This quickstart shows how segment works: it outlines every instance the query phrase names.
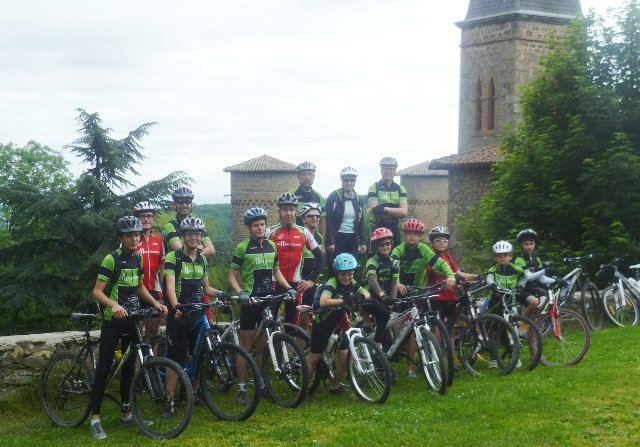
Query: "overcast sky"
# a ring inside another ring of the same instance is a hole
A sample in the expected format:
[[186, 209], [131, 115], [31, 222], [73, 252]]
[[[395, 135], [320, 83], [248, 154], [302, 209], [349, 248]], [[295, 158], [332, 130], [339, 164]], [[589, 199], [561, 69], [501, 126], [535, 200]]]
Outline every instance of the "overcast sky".
[[[143, 175], [132, 180], [137, 186], [182, 169], [195, 179], [196, 203], [228, 203], [229, 175], [221, 169], [264, 154], [295, 164], [308, 159], [318, 166], [315, 188], [326, 195], [339, 185], [338, 171], [349, 164], [361, 172], [356, 189], [362, 193], [379, 177], [378, 159], [389, 154], [397, 158], [402, 168], [457, 152], [457, 135], [460, 31], [453, 23], [464, 19], [469, 0], [345, 0], [121, 1], [21, 1], [4, 3], [0, 17], [0, 142], [23, 145], [31, 139], [62, 152], [75, 176], [85, 170], [63, 146], [77, 139], [76, 108], [98, 113], [117, 139], [145, 122], [159, 122], [142, 142], [147, 160], [136, 169]], [[607, 6], [620, 6], [624, 0], [581, 0], [585, 12], [591, 7], [604, 14]]]

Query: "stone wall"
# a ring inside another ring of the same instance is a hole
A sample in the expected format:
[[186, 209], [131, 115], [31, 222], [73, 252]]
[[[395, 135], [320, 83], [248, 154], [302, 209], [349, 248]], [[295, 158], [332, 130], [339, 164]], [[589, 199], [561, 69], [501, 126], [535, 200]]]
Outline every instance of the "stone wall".
[[[83, 341], [83, 332], [77, 331], [63, 332], [0, 337], [0, 387], [3, 391], [0, 395], [0, 401], [5, 401], [38, 388], [40, 371], [47, 360], [54, 352], [64, 349], [71, 349], [79, 346]], [[99, 337], [99, 331], [95, 331], [92, 335]]]
[[400, 183], [407, 189], [408, 203], [408, 217], [419, 219], [424, 223], [427, 230], [437, 225], [445, 225], [447, 221], [448, 183], [448, 179], [446, 175], [441, 175], [437, 176], [403, 176]]
[[233, 227], [233, 243], [237, 244], [248, 237], [248, 232], [243, 223], [243, 216], [246, 210], [255, 206], [264, 208], [268, 214], [268, 225], [272, 225], [278, 222], [278, 214], [275, 200], [283, 193], [297, 186], [298, 180], [295, 172], [231, 172], [231, 196]]

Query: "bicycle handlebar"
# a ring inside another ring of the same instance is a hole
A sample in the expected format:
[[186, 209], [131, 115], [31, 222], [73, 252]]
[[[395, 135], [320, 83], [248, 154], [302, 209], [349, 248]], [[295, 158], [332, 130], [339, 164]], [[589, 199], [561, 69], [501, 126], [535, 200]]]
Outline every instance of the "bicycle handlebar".
[[589, 259], [594, 259], [598, 257], [599, 257], [603, 256], [599, 254], [586, 254], [586, 255], [575, 257], [566, 257], [562, 258], [562, 262], [567, 263], [577, 263], [579, 264]]

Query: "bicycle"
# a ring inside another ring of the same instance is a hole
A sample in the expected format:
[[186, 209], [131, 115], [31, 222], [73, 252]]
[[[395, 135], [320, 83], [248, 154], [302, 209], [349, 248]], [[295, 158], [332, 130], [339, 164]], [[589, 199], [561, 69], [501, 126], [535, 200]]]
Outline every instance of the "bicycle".
[[[130, 356], [135, 355], [141, 364], [133, 376], [130, 394], [130, 402], [133, 419], [138, 427], [147, 435], [156, 439], [176, 438], [186, 428], [191, 416], [194, 402], [192, 389], [190, 381], [183, 369], [176, 363], [168, 359], [153, 356], [151, 345], [143, 341], [137, 321], [141, 321], [146, 317], [151, 318], [158, 317], [159, 313], [151, 308], [129, 311], [134, 339], [120, 359], [114, 361], [107, 379], [107, 386], [121, 369]], [[90, 324], [99, 316], [96, 314], [71, 313], [71, 318], [83, 324], [84, 341], [78, 352], [60, 351], [51, 357], [42, 371], [40, 381], [40, 392], [46, 414], [57, 425], [67, 427], [76, 427], [83, 423], [90, 415], [90, 398], [91, 384], [97, 363], [96, 350], [99, 340], [90, 336]], [[168, 368], [173, 370], [177, 377], [176, 391], [172, 397], [166, 390], [165, 383], [165, 372]], [[167, 404], [173, 400], [175, 407], [174, 417], [169, 418], [161, 417]], [[105, 396], [119, 404], [118, 399], [107, 392]]]
[[[201, 396], [207, 406], [215, 416], [222, 420], [233, 421], [243, 421], [247, 419], [255, 412], [260, 400], [261, 380], [258, 368], [250, 354], [237, 344], [222, 341], [219, 337], [223, 329], [218, 325], [210, 326], [209, 321], [202, 311], [214, 307], [219, 307], [221, 302], [217, 300], [211, 303], [199, 303], [179, 304], [178, 308], [184, 313], [191, 311], [198, 311], [202, 313], [192, 326], [198, 333], [191, 357], [185, 368], [187, 374], [196, 390], [196, 396]], [[170, 341], [166, 336], [155, 336], [153, 346], [158, 348], [158, 352], [166, 352]], [[240, 367], [245, 373], [245, 378], [242, 386], [237, 374]]]
[[604, 311], [598, 289], [591, 280], [586, 270], [584, 265], [587, 261], [598, 257], [600, 255], [590, 254], [578, 257], [566, 257], [561, 260], [565, 263], [575, 265], [573, 269], [562, 278], [565, 284], [561, 290], [558, 298], [560, 307], [566, 308], [571, 306], [571, 304], [576, 302], [576, 293], [580, 290], [580, 306], [581, 312], [592, 330], [598, 330], [602, 328], [604, 317]]
[[500, 316], [491, 314], [480, 314], [477, 305], [475, 295], [492, 288], [492, 284], [487, 284], [482, 280], [458, 282], [459, 296], [457, 301], [458, 313], [454, 325], [454, 338], [457, 342], [457, 348], [461, 364], [468, 373], [474, 376], [487, 375], [509, 375], [517, 365], [520, 354], [520, 345], [517, 332], [511, 324]]
[[544, 366], [559, 365], [573, 366], [578, 363], [586, 354], [590, 346], [591, 332], [589, 325], [585, 319], [576, 311], [562, 307], [557, 303], [561, 293], [560, 289], [566, 287], [566, 283], [561, 279], [557, 278], [555, 282], [546, 287], [546, 302], [538, 308], [539, 316], [534, 320], [543, 336], [543, 354], [539, 362]]
[[[383, 349], [389, 362], [398, 362], [402, 355], [407, 356], [404, 352], [405, 345], [411, 341], [412, 332], [415, 337], [415, 343], [417, 344], [420, 360], [425, 379], [429, 387], [440, 394], [445, 394], [448, 383], [448, 367], [446, 358], [436, 337], [432, 332], [416, 303], [427, 301], [431, 295], [427, 294], [422, 296], [411, 296], [395, 300], [397, 305], [410, 304], [409, 308], [402, 313], [393, 312], [386, 326], [387, 333], [391, 335], [391, 339]], [[415, 364], [415, 359], [406, 357]]]
[[603, 290], [603, 307], [610, 321], [617, 326], [623, 327], [630, 325], [637, 325], [640, 321], [640, 290], [627, 278], [618, 271], [617, 263], [628, 255], [623, 255], [606, 264], [601, 265], [601, 268], [597, 275], [601, 275], [608, 274], [611, 278], [610, 285]]
[[[322, 358], [317, 364], [315, 373], [309, 386], [309, 392], [312, 393], [318, 390], [323, 383], [328, 388], [328, 383], [333, 381], [338, 352], [342, 340], [345, 336], [348, 342], [347, 365], [347, 370], [351, 387], [360, 400], [371, 403], [383, 403], [387, 400], [390, 393], [392, 379], [391, 368], [383, 351], [371, 340], [362, 334], [362, 329], [350, 327], [336, 327], [332, 333], [323, 351]], [[298, 311], [309, 313], [312, 318], [314, 312], [312, 306], [297, 306]], [[339, 306], [332, 309], [338, 309], [351, 310], [345, 306]]]
[[539, 364], [542, 355], [543, 341], [542, 334], [533, 320], [521, 315], [519, 305], [516, 298], [516, 291], [499, 287], [495, 289], [500, 295], [500, 299], [492, 308], [487, 310], [487, 312], [492, 312], [500, 315], [512, 325], [516, 330], [518, 335], [520, 346], [520, 355], [518, 364], [522, 365], [524, 370], [531, 371]]
[[[280, 295], [261, 297], [252, 297], [247, 305], [258, 304], [267, 304], [263, 310], [263, 317], [253, 337], [252, 343], [253, 347], [264, 332], [266, 336], [267, 345], [262, 357], [261, 369], [264, 386], [272, 399], [279, 405], [292, 408], [296, 407], [306, 398], [309, 382], [309, 377], [306, 356], [303, 350], [293, 337], [284, 333], [280, 328], [278, 322], [274, 319], [271, 307], [268, 303], [280, 302], [285, 299], [292, 300], [291, 296], [285, 293]], [[240, 342], [238, 334], [239, 328], [239, 320], [234, 319], [232, 305], [227, 308], [230, 313], [231, 323], [219, 335], [219, 340], [227, 340], [239, 346]]]

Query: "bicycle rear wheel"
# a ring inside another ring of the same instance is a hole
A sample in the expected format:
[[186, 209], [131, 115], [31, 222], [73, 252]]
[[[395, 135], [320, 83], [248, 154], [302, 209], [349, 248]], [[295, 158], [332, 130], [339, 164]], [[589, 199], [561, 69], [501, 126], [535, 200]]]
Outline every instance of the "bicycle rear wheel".
[[[221, 420], [240, 421], [245, 420], [253, 414], [260, 400], [261, 380], [257, 366], [251, 356], [243, 349], [237, 345], [223, 342], [214, 344], [212, 352], [204, 353], [201, 359], [199, 369], [200, 385], [205, 402], [211, 411]], [[240, 367], [245, 371], [244, 387], [241, 388], [237, 372]]]
[[75, 427], [83, 423], [90, 414], [90, 401], [89, 394], [92, 375], [84, 359], [70, 351], [62, 351], [53, 355], [42, 370], [40, 380], [40, 393], [47, 416], [57, 425], [65, 427]]
[[303, 351], [293, 338], [277, 331], [273, 336], [273, 346], [275, 353], [275, 362], [277, 370], [267, 345], [263, 354], [262, 363], [262, 370], [265, 387], [274, 401], [284, 407], [296, 407], [303, 401], [308, 390], [309, 382], [307, 360]]
[[571, 366], [576, 364], [585, 356], [590, 344], [590, 330], [587, 322], [582, 316], [573, 310], [558, 308], [558, 314], [556, 318], [552, 318], [553, 311], [539, 318], [536, 323], [543, 337], [543, 353], [540, 363], [546, 366], [557, 365], [562, 365]]
[[598, 330], [602, 328], [604, 317], [604, 309], [597, 287], [590, 281], [585, 281], [581, 291], [582, 298], [581, 303], [582, 312], [589, 325], [592, 330]]
[[510, 321], [516, 329], [519, 337], [520, 347], [519, 363], [515, 367], [528, 371], [532, 371], [539, 363], [542, 355], [543, 339], [541, 332], [535, 323], [529, 318], [522, 316], [511, 316]]
[[429, 387], [440, 394], [444, 394], [446, 390], [448, 382], [447, 378], [448, 368], [445, 356], [435, 335], [428, 330], [425, 326], [419, 326], [418, 329], [421, 340], [420, 357], [425, 379]]
[[[157, 357], [151, 357], [146, 359], [144, 363], [135, 373], [131, 387], [130, 398], [132, 415], [137, 426], [147, 435], [155, 439], [167, 439], [177, 437], [184, 431], [191, 417], [194, 403], [194, 396], [190, 380], [182, 367], [170, 359]], [[166, 389], [166, 379], [171, 372], [177, 376], [176, 388], [172, 396]], [[173, 412], [167, 410], [173, 406]]]
[[367, 402], [376, 403], [384, 403], [387, 399], [389, 395], [391, 386], [391, 369], [385, 355], [382, 350], [375, 345], [375, 343], [367, 338], [358, 336], [354, 339], [355, 357], [349, 348], [348, 368], [350, 381], [355, 392], [359, 399]]
[[511, 373], [516, 366], [520, 355], [520, 347], [517, 333], [513, 326], [501, 317], [490, 314], [481, 315], [475, 320], [471, 320], [460, 337], [459, 344], [459, 353], [462, 366], [473, 376], [485, 375], [506, 375]]
[[454, 348], [451, 337], [445, 323], [437, 317], [429, 317], [428, 320], [430, 331], [436, 338], [445, 357], [447, 365], [447, 386], [449, 387], [452, 385], [454, 377]]
[[620, 291], [618, 286], [610, 286], [605, 289], [603, 293], [603, 306], [606, 313], [610, 320], [616, 325], [622, 327], [632, 325], [637, 325], [640, 318], [640, 313], [637, 302], [633, 298], [627, 290]]
[[285, 333], [293, 338], [304, 351], [308, 350], [310, 348], [311, 340], [310, 336], [306, 330], [296, 324], [292, 323], [283, 323]]

